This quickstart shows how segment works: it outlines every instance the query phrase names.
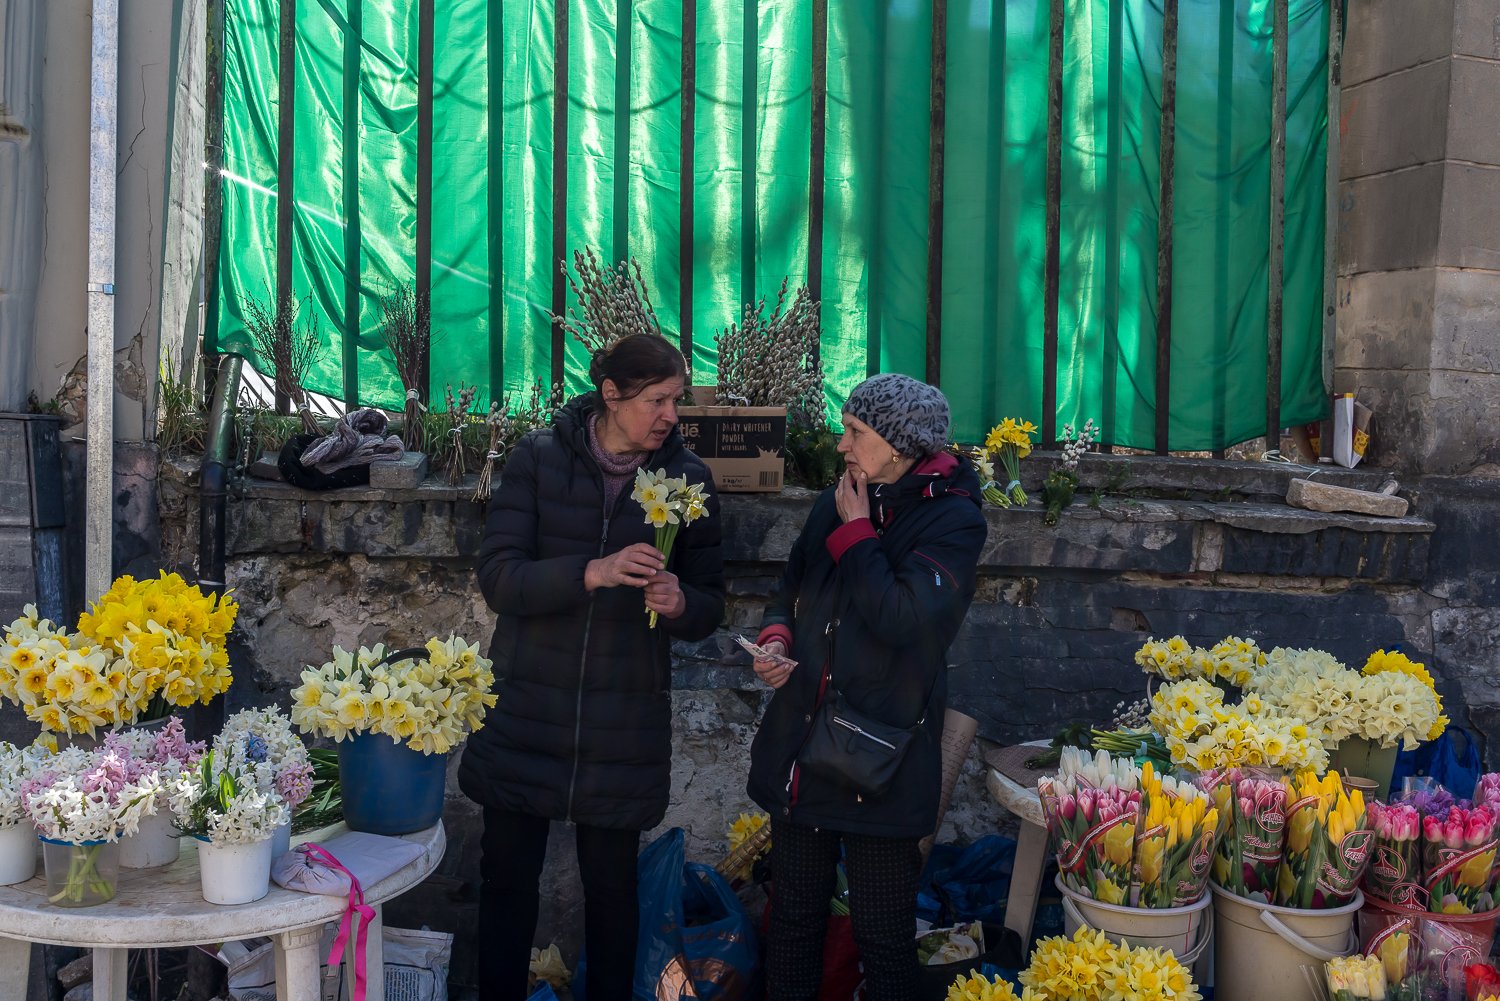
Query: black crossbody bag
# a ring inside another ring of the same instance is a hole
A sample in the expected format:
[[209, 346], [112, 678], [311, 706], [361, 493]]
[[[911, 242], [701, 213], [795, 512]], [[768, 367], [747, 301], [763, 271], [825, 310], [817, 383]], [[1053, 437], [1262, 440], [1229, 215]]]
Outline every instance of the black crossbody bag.
[[834, 639], [839, 620], [836, 616], [827, 626], [829, 685], [823, 701], [814, 717], [809, 733], [797, 757], [798, 767], [820, 779], [848, 788], [863, 797], [878, 798], [886, 793], [907, 752], [910, 743], [924, 722], [936, 683], [929, 690], [921, 719], [909, 728], [902, 728], [877, 720], [848, 706], [832, 678], [834, 658]]

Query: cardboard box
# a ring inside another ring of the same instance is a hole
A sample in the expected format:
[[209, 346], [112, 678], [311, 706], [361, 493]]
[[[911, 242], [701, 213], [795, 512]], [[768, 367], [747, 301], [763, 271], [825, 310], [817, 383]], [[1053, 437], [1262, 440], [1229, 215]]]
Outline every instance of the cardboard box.
[[[787, 412], [785, 407], [693, 406], [678, 408], [679, 428], [688, 447], [701, 457], [712, 472], [717, 489], [723, 492], [776, 492], [782, 489], [784, 474]], [[694, 401], [702, 401], [706, 395], [694, 387]]]

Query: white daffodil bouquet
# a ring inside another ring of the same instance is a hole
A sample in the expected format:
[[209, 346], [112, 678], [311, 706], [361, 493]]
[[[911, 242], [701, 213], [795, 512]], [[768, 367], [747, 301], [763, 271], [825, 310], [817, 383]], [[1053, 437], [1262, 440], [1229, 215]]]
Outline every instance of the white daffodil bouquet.
[[383, 733], [424, 754], [447, 754], [469, 733], [482, 728], [485, 712], [494, 705], [492, 662], [480, 655], [478, 644], [469, 644], [462, 637], [452, 636], [446, 641], [430, 639], [421, 651], [389, 651], [382, 644], [351, 653], [335, 646], [333, 660], [318, 667], [304, 667], [301, 684], [293, 690], [292, 722], [304, 732], [332, 737], [336, 742], [363, 732]]
[[[684, 477], [668, 478], [664, 468], [652, 473], [641, 467], [637, 472], [631, 496], [643, 509], [645, 522], [656, 529], [655, 547], [667, 558], [680, 528], [708, 515], [703, 483], [688, 484]], [[655, 629], [658, 619], [657, 612], [649, 611], [649, 627]]]

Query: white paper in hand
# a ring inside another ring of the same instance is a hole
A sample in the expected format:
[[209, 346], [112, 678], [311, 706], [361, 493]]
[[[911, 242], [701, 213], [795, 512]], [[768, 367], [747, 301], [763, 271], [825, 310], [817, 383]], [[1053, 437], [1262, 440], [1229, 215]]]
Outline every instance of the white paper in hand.
[[772, 653], [752, 642], [742, 635], [735, 635], [734, 640], [755, 659], [770, 661], [775, 665], [794, 669], [797, 665], [796, 661], [776, 653]]

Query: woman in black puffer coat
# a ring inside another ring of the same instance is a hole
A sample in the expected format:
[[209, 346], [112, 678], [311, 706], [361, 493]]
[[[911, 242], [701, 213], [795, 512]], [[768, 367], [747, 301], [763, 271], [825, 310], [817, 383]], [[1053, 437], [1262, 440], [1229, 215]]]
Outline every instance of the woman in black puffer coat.
[[[902, 375], [884, 373], [857, 386], [844, 409], [845, 432], [838, 446], [848, 465], [844, 477], [818, 499], [789, 558], [785, 575], [763, 618], [760, 644], [797, 662], [793, 668], [757, 659], [755, 672], [776, 690], [754, 739], [748, 794], [771, 815], [772, 891], [766, 966], [769, 1001], [813, 1001], [819, 991], [824, 931], [841, 851], [846, 865], [852, 926], [871, 1001], [911, 1001], [916, 990], [915, 899], [921, 862], [917, 842], [935, 828], [940, 786], [940, 740], [947, 695], [946, 656], [974, 595], [976, 567], [986, 535], [978, 477], [969, 462], [943, 449], [949, 424], [947, 401], [937, 389]], [[797, 762], [824, 702], [836, 690], [840, 704], [881, 723], [914, 731], [889, 788], [877, 797], [808, 773]]]
[[[491, 503], [478, 563], [479, 586], [498, 618], [489, 653], [495, 665], [498, 705], [469, 741], [458, 770], [461, 789], [484, 808], [479, 975], [484, 1001], [523, 1001], [539, 902], [538, 884], [551, 820], [576, 824], [578, 860], [585, 893], [588, 997], [593, 1001], [625, 1001], [631, 994], [637, 936], [636, 860], [641, 832], [660, 823], [668, 803], [671, 757], [670, 640], [704, 638], [718, 627], [724, 607], [719, 513], [710, 475], [676, 430], [676, 403], [684, 390], [685, 366], [679, 351], [658, 335], [633, 335], [596, 354], [590, 371], [597, 390], [559, 410], [552, 427], [528, 434], [511, 454]], [[654, 546], [655, 531], [630, 497], [635, 472], [642, 467], [706, 485], [708, 516], [681, 527], [667, 561]], [[660, 613], [658, 628], [648, 629], [647, 608]]]

